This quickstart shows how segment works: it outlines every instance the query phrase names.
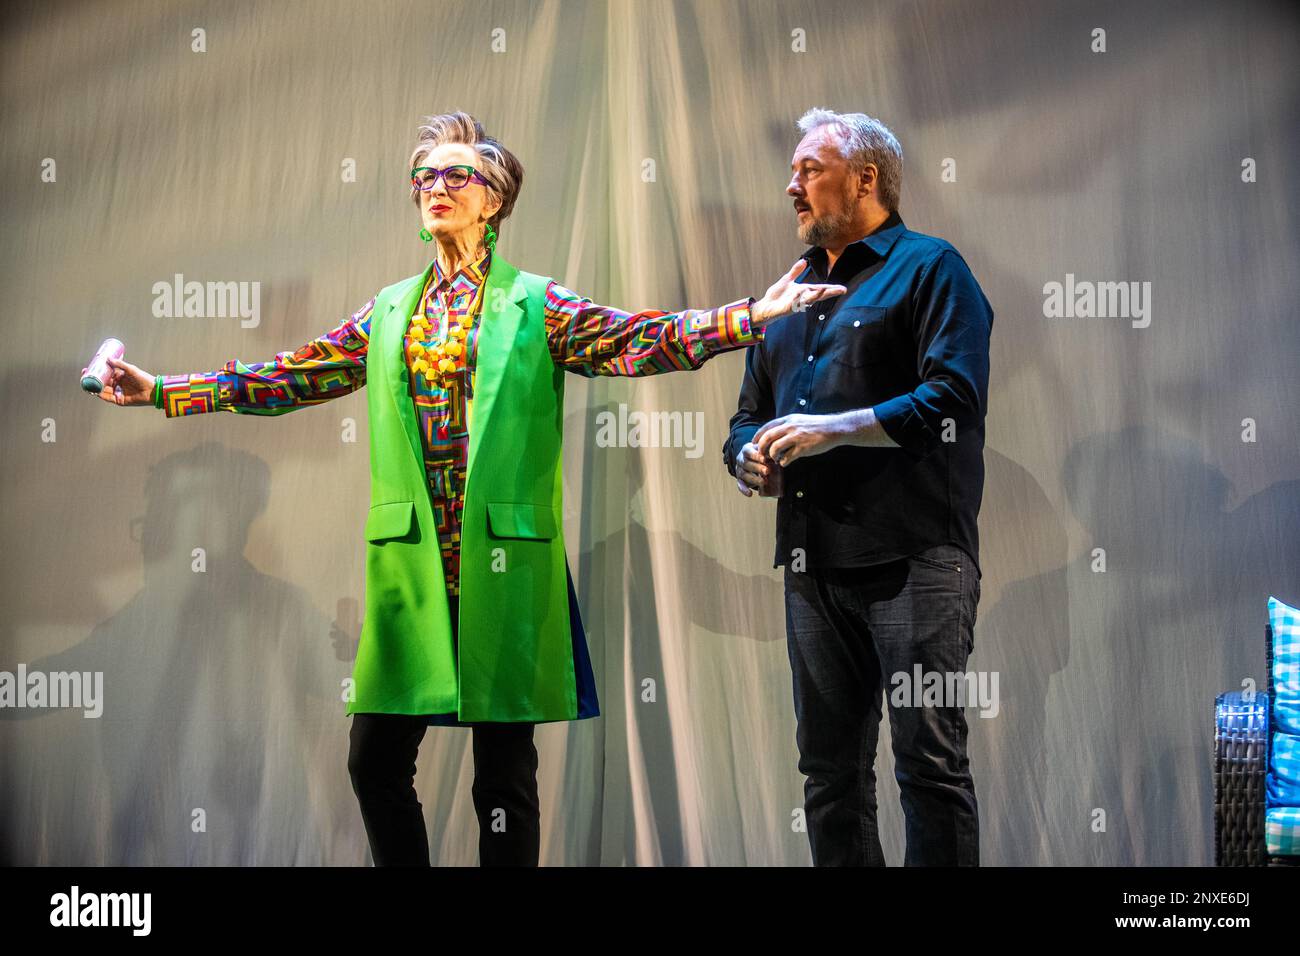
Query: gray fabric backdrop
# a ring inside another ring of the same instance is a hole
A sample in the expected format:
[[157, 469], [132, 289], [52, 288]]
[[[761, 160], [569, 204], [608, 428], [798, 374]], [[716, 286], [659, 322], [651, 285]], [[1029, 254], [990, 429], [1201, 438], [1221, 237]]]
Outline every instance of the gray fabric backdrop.
[[[152, 409], [114, 409], [80, 392], [77, 371], [110, 334], [149, 372], [204, 371], [298, 347], [428, 261], [404, 175], [419, 118], [462, 107], [523, 158], [526, 186], [499, 245], [507, 259], [623, 309], [707, 307], [763, 291], [801, 252], [785, 187], [800, 113], [814, 105], [877, 115], [899, 135], [906, 157], [901, 213], [911, 228], [948, 238], [965, 256], [995, 309], [982, 536], [983, 592], [970, 668], [999, 674], [1000, 713], [970, 720], [985, 864], [1205, 864], [1212, 861], [1210, 749], [1213, 695], [1262, 677], [1266, 598], [1299, 603], [1296, 268], [1297, 32], [1283, 5], [1094, 3], [606, 2], [321, 3], [60, 3], [6, 8], [2, 53], [5, 340], [1, 669], [103, 671], [104, 715], [0, 709], [0, 854], [19, 863], [364, 863], [368, 850], [345, 769], [348, 724], [339, 697], [358, 635], [368, 474], [364, 393], [274, 419], [215, 415], [169, 421]], [[732, 353], [694, 373], [644, 380], [568, 380], [565, 528], [600, 685], [603, 718], [538, 728], [544, 864], [807, 864], [779, 574], [771, 568], [774, 503], [739, 496], [719, 459], [744, 364]], [[418, 783], [437, 864], [476, 860], [468, 730], [430, 729], [420, 755]], [[194, 281], [259, 281], [261, 318], [154, 318], [152, 285], [179, 273]], [[1151, 318], [1045, 318], [1043, 285], [1066, 278], [1152, 283]], [[703, 449], [600, 447], [595, 416], [622, 403], [634, 410], [703, 412]], [[884, 732], [879, 809], [886, 855], [902, 861], [902, 820]]]

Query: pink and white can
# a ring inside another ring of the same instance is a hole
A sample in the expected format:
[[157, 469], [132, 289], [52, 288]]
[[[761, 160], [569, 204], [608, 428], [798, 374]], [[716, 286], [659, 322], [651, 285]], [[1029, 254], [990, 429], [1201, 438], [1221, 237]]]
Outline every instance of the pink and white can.
[[86, 391], [96, 394], [100, 393], [111, 379], [113, 369], [108, 365], [107, 358], [122, 360], [126, 348], [122, 342], [114, 338], [108, 338], [100, 346], [92, 359], [82, 371], [81, 385]]

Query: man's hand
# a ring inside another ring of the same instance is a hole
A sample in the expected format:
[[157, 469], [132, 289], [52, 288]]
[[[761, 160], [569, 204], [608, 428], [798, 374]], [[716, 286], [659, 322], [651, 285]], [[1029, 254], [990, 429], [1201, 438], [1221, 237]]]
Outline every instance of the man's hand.
[[847, 416], [842, 414], [822, 415], [793, 414], [770, 421], [759, 429], [753, 440], [762, 455], [784, 468], [797, 459], [818, 455], [845, 444], [849, 444], [855, 433], [855, 426]]
[[764, 326], [773, 320], [794, 311], [803, 309], [820, 300], [844, 294], [847, 290], [843, 285], [823, 284], [803, 284], [795, 282], [794, 278], [807, 267], [806, 261], [800, 258], [790, 270], [768, 289], [763, 298], [755, 301], [750, 311], [752, 325]]
[[761, 453], [755, 443], [751, 442], [743, 446], [736, 461], [737, 485], [742, 494], [751, 497], [756, 490], [761, 497], [779, 497], [782, 490], [782, 468]]

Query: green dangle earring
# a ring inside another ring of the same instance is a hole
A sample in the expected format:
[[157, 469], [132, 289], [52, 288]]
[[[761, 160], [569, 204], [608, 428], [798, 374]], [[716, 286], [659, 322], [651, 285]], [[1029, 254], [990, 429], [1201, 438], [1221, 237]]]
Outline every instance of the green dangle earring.
[[[497, 235], [492, 226], [488, 224], [485, 231], [484, 238], [484, 243], [489, 253], [494, 253], [497, 239]], [[426, 228], [422, 228], [419, 234], [420, 238], [427, 243], [433, 239], [432, 235]]]

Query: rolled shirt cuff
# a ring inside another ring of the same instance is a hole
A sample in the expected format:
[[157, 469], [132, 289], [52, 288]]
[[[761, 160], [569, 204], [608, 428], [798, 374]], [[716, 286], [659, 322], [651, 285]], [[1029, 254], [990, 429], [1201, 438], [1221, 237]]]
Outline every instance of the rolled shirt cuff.
[[736, 427], [730, 434], [723, 450], [723, 462], [731, 476], [736, 477], [735, 465], [741, 449], [753, 440], [754, 436], [761, 426], [757, 424], [744, 424]]
[[875, 417], [887, 435], [904, 450], [916, 458], [922, 458], [937, 446], [938, 438], [916, 411], [913, 396], [909, 393], [886, 400], [873, 406]]

